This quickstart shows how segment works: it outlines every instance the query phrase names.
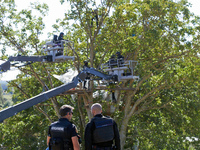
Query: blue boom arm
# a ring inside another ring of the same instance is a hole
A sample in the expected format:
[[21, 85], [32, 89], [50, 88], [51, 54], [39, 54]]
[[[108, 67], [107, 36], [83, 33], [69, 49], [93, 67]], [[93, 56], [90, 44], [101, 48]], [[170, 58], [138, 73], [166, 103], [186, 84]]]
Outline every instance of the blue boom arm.
[[74, 78], [72, 82], [65, 84], [42, 93], [36, 96], [26, 100], [13, 106], [12, 106], [0, 111], [0, 122], [3, 122], [3, 120], [10, 117], [15, 115], [19, 112], [23, 110], [27, 109], [37, 104], [45, 101], [49, 99], [50, 98], [65, 92], [71, 89], [76, 87], [78, 83], [84, 81], [87, 75], [87, 73], [91, 74], [95, 76], [97, 76], [105, 80], [110, 80], [114, 79], [113, 76], [102, 73], [92, 68], [87, 68], [81, 72]]

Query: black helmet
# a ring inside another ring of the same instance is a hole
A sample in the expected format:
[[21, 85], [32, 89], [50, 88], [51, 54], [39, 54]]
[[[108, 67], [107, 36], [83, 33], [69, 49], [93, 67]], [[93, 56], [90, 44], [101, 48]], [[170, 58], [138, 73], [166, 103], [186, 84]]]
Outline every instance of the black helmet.
[[121, 53], [120, 52], [116, 52], [116, 55], [120, 55]]
[[85, 60], [84, 63], [86, 66], [88, 63], [88, 61]]
[[61, 31], [60, 35], [64, 35], [63, 31], [62, 33]]

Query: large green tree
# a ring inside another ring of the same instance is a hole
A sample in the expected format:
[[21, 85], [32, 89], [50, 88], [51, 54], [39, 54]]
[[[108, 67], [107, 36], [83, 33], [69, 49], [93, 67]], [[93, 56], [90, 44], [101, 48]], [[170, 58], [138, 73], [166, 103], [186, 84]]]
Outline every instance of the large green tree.
[[[19, 69], [23, 72], [16, 80], [9, 83], [16, 88], [14, 97], [17, 103], [61, 84], [60, 82], [54, 79], [51, 75], [57, 72], [60, 74], [64, 73], [66, 67], [76, 69], [80, 72], [83, 60], [89, 60], [91, 67], [99, 68], [101, 64], [107, 61], [110, 56], [120, 50], [125, 58], [138, 61], [137, 69], [135, 67], [135, 74], [141, 77], [139, 81], [129, 80], [109, 87], [114, 88], [117, 95], [117, 102], [103, 100], [101, 96], [94, 98], [92, 93], [96, 91], [95, 86], [91, 80], [91, 88], [92, 92], [81, 95], [77, 95], [73, 101], [70, 96], [59, 96], [52, 98], [48, 101], [20, 113], [1, 124], [2, 129], [1, 138], [4, 147], [11, 149], [24, 149], [45, 148], [45, 140], [47, 128], [47, 124], [55, 120], [59, 117], [58, 112], [59, 106], [66, 103], [72, 104], [77, 110], [74, 120], [83, 136], [85, 124], [91, 118], [90, 107], [93, 102], [99, 102], [103, 104], [104, 108], [104, 113], [112, 116], [117, 121], [120, 132], [122, 149], [132, 149], [135, 147], [142, 149], [187, 149], [190, 143], [184, 139], [187, 137], [199, 137], [199, 124], [198, 120], [199, 116], [199, 61], [197, 54], [199, 51], [199, 18], [190, 13], [188, 8], [189, 4], [185, 0], [181, 0], [177, 3], [170, 0], [136, 0], [132, 4], [119, 0], [105, 0], [100, 3], [90, 0], [70, 0], [60, 2], [68, 7], [70, 2], [71, 8], [55, 27], [58, 32], [61, 29], [68, 33], [65, 38], [69, 39], [75, 43], [75, 49], [68, 54], [70, 55], [74, 54], [76, 58], [74, 62], [66, 62], [58, 64], [53, 64], [35, 63]], [[0, 36], [4, 45], [12, 47], [25, 55], [30, 51], [37, 55], [42, 54], [41, 45], [44, 44], [39, 41], [39, 36], [42, 31], [44, 24], [41, 17], [37, 18], [31, 15], [31, 11], [23, 10], [17, 14], [13, 1], [3, 1], [1, 5], [1, 27]], [[47, 10], [47, 5], [32, 5], [43, 14]], [[25, 137], [29, 134], [33, 135], [33, 145], [29, 145], [29, 140]], [[118, 86], [119, 88], [127, 87], [133, 89], [132, 91], [120, 90], [116, 90]], [[114, 107], [115, 111], [111, 114], [109, 109]], [[21, 132], [21, 128], [30, 129], [25, 132]], [[12, 140], [21, 141], [20, 145]], [[39, 143], [37, 137], [41, 138]], [[5, 21], [8, 17], [10, 21]], [[193, 144], [197, 146], [199, 142]], [[39, 123], [40, 128], [37, 128]]]
[[[119, 125], [120, 131], [122, 150], [127, 140], [127, 131], [131, 119], [140, 114], [149, 112], [149, 110], [172, 109], [175, 107], [180, 108], [183, 113], [189, 104], [185, 105], [184, 109], [181, 108], [182, 104], [178, 103], [179, 97], [184, 98], [182, 90], [175, 90], [171, 91], [170, 89], [178, 89], [178, 87], [187, 87], [190, 82], [200, 81], [198, 76], [199, 70], [198, 61], [199, 41], [195, 39], [199, 36], [199, 17], [195, 16], [189, 12], [187, 1], [183, 0], [176, 3], [169, 0], [146, 0], [142, 1], [138, 0], [130, 4], [123, 1], [103, 1], [98, 4], [94, 1], [89, 1], [69, 0], [71, 7], [71, 11], [66, 14], [66, 18], [59, 25], [65, 25], [66, 21], [70, 20], [74, 21], [73, 25], [69, 27], [70, 31], [68, 35], [77, 43], [76, 48], [77, 59], [81, 61], [86, 58], [89, 59], [91, 67], [99, 68], [100, 63], [107, 61], [109, 56], [117, 51], [122, 51], [126, 58], [135, 60], [139, 62], [135, 73], [140, 76], [139, 83], [131, 80], [115, 86], [135, 88], [133, 91], [119, 91], [117, 102], [115, 105], [115, 119], [122, 123]], [[86, 95], [88, 100], [85, 105], [90, 105], [92, 101], [97, 101], [90, 95]], [[93, 18], [98, 15], [98, 25]], [[166, 148], [173, 147], [178, 144], [170, 145]], [[161, 148], [165, 149], [164, 145], [160, 145]], [[83, 53], [86, 57], [80, 57]], [[179, 113], [180, 117], [185, 116]], [[198, 88], [193, 88], [194, 92]], [[182, 134], [177, 135], [181, 138]], [[77, 65], [78, 70], [80, 65]], [[190, 100], [193, 100], [191, 95]], [[175, 143], [180, 141], [178, 139]], [[158, 145], [154, 147], [159, 148]], [[195, 113], [191, 111], [190, 113]]]
[[[27, 55], [30, 53], [36, 53], [37, 55], [41, 55], [40, 44], [42, 44], [39, 40], [40, 35], [42, 34], [42, 30], [44, 29], [43, 16], [45, 16], [48, 9], [48, 6], [45, 4], [31, 3], [32, 10], [28, 10], [24, 9], [20, 11], [16, 10], [15, 2], [12, 0], [4, 0], [0, 2], [0, 33], [1, 47], [3, 45], [1, 58], [4, 59], [8, 58], [5, 54], [6, 49], [11, 49], [16, 51], [16, 55], [20, 54], [23, 55]], [[46, 138], [45, 136], [48, 119], [43, 120], [45, 114], [48, 118], [49, 118], [43, 110], [38, 105], [33, 108], [23, 112], [19, 115], [1, 124], [1, 134], [0, 139], [1, 143], [1, 148], [10, 149], [44, 149], [46, 146]], [[13, 97], [15, 104], [21, 101], [29, 98], [40, 93], [42, 88], [44, 84], [41, 80], [39, 76], [40, 72], [36, 73], [34, 72], [35, 66], [30, 66], [27, 68], [23, 68], [18, 80], [10, 82], [10, 86], [15, 87], [16, 94]], [[38, 17], [32, 15], [33, 11], [37, 11]], [[32, 77], [30, 76], [33, 75], [33, 79], [27, 80], [28, 77]], [[42, 116], [41, 113], [37, 116], [37, 112], [42, 112]], [[34, 112], [34, 108], [40, 111]], [[35, 82], [35, 79], [38, 79], [38, 82]], [[36, 64], [41, 67], [41, 64]], [[32, 84], [34, 86], [29, 86]], [[36, 85], [39, 84], [40, 86]]]

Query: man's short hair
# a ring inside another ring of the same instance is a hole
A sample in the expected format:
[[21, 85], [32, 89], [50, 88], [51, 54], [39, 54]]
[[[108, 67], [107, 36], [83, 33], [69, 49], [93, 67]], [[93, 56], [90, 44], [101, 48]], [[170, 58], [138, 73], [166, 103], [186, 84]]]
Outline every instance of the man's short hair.
[[94, 109], [97, 111], [102, 111], [102, 107], [101, 104], [97, 103], [95, 103], [91, 106], [91, 110]]
[[61, 107], [59, 111], [60, 116], [62, 117], [66, 115], [67, 115], [68, 112], [73, 112], [74, 107], [73, 107], [69, 105], [65, 105], [61, 106]]

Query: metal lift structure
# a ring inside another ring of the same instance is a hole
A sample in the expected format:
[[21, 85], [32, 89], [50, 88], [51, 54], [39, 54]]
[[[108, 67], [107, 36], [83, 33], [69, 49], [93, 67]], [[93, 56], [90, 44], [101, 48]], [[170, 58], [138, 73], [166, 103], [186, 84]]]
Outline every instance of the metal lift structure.
[[56, 43], [52, 41], [46, 42], [46, 46], [44, 50], [45, 53], [47, 53], [47, 56], [52, 56], [52, 62], [56, 62], [65, 61], [70, 59], [74, 60], [75, 57], [73, 56], [68, 56], [67, 54], [67, 50], [69, 49], [74, 50], [74, 43], [72, 41], [66, 40], [62, 40], [60, 41], [58, 42], [60, 43]]
[[64, 84], [60, 86], [47, 91], [40, 94], [36, 96], [26, 100], [13, 106], [7, 108], [1, 111], [0, 112], [0, 122], [3, 122], [3, 120], [10, 117], [15, 115], [19, 112], [23, 110], [27, 109], [37, 104], [45, 101], [52, 97], [56, 96], [69, 90], [76, 87], [79, 82], [84, 82], [87, 75], [87, 73], [99, 77], [103, 80], [112, 81], [116, 81], [116, 76], [109, 75], [102, 73], [97, 70], [93, 68], [85, 68], [85, 70], [84, 70], [77, 75], [70, 83]]
[[137, 80], [139, 80], [139, 76], [136, 76], [134, 71], [136, 66], [137, 66], [138, 62], [133, 60], [129, 60], [117, 59], [111, 60], [113, 59], [110, 60], [106, 63], [101, 65], [101, 67], [104, 71], [108, 72], [109, 75], [117, 76], [119, 78], [116, 80], [121, 81], [126, 81], [132, 79], [139, 81]]
[[[134, 70], [137, 64], [137, 62], [132, 60], [128, 60], [126, 61], [118, 59], [119, 60], [110, 61], [106, 64], [102, 64], [101, 71], [99, 71], [93, 68], [85, 67], [83, 71], [82, 71], [75, 77], [73, 79], [70, 83], [67, 83], [42, 93], [36, 96], [26, 100], [13, 106], [12, 106], [0, 111], [0, 122], [10, 117], [15, 115], [19, 112], [23, 110], [27, 109], [37, 104], [45, 101], [52, 97], [62, 94], [72, 89], [77, 87], [78, 83], [88, 80], [87, 77], [88, 74], [94, 77], [92, 80], [96, 80], [96, 77], [100, 80], [108, 82], [122, 82], [130, 79], [139, 80], [139, 76], [135, 76]], [[44, 51], [48, 54], [44, 56], [22, 56], [10, 57], [7, 61], [0, 65], [0, 71], [6, 72], [4, 71], [10, 70], [11, 63], [12, 61], [29, 62], [57, 62], [69, 60], [74, 60], [74, 56], [67, 56], [65, 51], [64, 50], [67, 45], [70, 49], [74, 49], [74, 45], [71, 41], [63, 40], [58, 44], [53, 42], [54, 41], [47, 42]], [[107, 72], [108, 73], [103, 73], [103, 72]]]
[[[37, 104], [45, 101], [52, 97], [56, 96], [76, 87], [77, 87], [78, 83], [81, 82], [85, 81], [86, 79], [87, 74], [89, 74], [99, 78], [102, 80], [110, 82], [123, 81], [127, 80], [128, 79], [137, 79], [138, 81], [139, 77], [137, 76], [132, 76], [133, 72], [128, 72], [127, 74], [127, 76], [125, 71], [128, 69], [128, 71], [132, 71], [133, 68], [128, 68], [131, 66], [133, 66], [134, 61], [127, 61], [127, 64], [125, 61], [123, 66], [116, 66], [116, 68], [110, 68], [104, 69], [110, 73], [108, 74], [106, 74], [99, 71], [93, 68], [89, 68], [87, 67], [76, 76], [70, 83], [64, 84], [60, 86], [47, 91], [40, 94], [36, 96], [26, 100], [13, 106], [7, 108], [1, 111], [0, 112], [0, 122], [2, 122], [6, 119], [17, 114], [17, 113], [21, 111], [29, 108]], [[103, 66], [107, 67], [111, 67], [104, 64]], [[120, 65], [120, 63], [117, 63], [117, 65]]]
[[[23, 56], [19, 55], [14, 57], [13, 56], [9, 57], [7, 61], [0, 65], [0, 70], [1, 72], [5, 72], [8, 70], [10, 70], [10, 68], [13, 64], [11, 64], [12, 61], [19, 62], [31, 62], [29, 63], [38, 62], [60, 62], [68, 60], [73, 60], [76, 58], [73, 56], [68, 56], [67, 54], [67, 50], [71, 49], [73, 52], [74, 48], [74, 44], [72, 41], [66, 40], [61, 40], [59, 44], [57, 44], [52, 41], [46, 42], [46, 44], [44, 48], [44, 51], [46, 55], [42, 56]], [[16, 64], [16, 63], [14, 64], [15, 66]]]

